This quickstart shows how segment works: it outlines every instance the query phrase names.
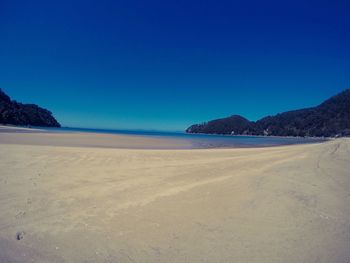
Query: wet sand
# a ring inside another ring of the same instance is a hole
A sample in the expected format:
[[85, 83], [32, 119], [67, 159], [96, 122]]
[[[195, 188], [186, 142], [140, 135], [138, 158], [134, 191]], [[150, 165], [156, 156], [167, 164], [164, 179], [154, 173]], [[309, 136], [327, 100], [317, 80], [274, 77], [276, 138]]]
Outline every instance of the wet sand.
[[[77, 133], [73, 147], [57, 145], [40, 145], [40, 140], [34, 141], [32, 133], [12, 133], [10, 142], [5, 132], [0, 134], [0, 262], [250, 262], [335, 262], [350, 262], [350, 139], [338, 139], [323, 143], [261, 148], [230, 149], [172, 150], [118, 149], [94, 147], [80, 147], [89, 140]], [[120, 144], [127, 144], [125, 136], [119, 136]]]
[[55, 132], [38, 129], [19, 128], [7, 126], [0, 126], [0, 144], [36, 145], [51, 146], [80, 147], [114, 148], [135, 149], [191, 149], [193, 146], [191, 142], [187, 140], [176, 139], [152, 136], [123, 135], [115, 134], [96, 133], [88, 132]]

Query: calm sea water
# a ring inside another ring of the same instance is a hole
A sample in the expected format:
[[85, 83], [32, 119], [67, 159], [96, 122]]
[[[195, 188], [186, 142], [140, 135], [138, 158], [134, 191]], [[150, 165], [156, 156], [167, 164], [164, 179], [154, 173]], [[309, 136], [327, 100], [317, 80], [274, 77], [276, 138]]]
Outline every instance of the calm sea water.
[[296, 138], [274, 137], [248, 136], [211, 135], [197, 134], [188, 134], [180, 132], [143, 131], [137, 130], [120, 130], [98, 129], [76, 128], [44, 128], [48, 131], [57, 132], [89, 132], [109, 134], [118, 134], [157, 137], [166, 138], [184, 141], [187, 141], [193, 145], [193, 148], [208, 148], [243, 147], [263, 147], [285, 145], [309, 143], [314, 143], [324, 141], [323, 139], [307, 138]]

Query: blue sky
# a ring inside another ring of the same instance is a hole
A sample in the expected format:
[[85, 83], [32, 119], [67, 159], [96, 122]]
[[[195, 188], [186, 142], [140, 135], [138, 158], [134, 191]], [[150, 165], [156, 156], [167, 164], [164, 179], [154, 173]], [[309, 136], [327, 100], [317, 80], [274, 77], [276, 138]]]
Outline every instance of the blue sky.
[[252, 120], [283, 111], [317, 105], [330, 96], [350, 87], [350, 4], [349, 0], [319, 1], [190, 1], [172, 0], [78, 1], [33, 1], [0, 0], [0, 87], [16, 100], [36, 103], [51, 110], [63, 126], [133, 129], [182, 130], [191, 124], [234, 114], [240, 114]]

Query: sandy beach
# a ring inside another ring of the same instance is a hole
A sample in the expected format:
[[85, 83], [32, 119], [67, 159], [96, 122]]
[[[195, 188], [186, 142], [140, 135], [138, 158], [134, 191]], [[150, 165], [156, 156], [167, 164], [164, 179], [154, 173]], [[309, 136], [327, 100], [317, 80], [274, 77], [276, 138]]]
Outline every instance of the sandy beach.
[[[18, 133], [2, 132], [0, 139], [0, 262], [201, 262], [268, 262], [349, 263], [350, 256], [350, 139], [337, 139], [322, 143], [262, 148], [181, 150], [165, 150], [172, 142], [164, 140], [148, 141], [141, 137], [125, 136], [93, 135], [76, 134], [68, 139], [56, 138], [54, 145], [48, 145], [57, 134]], [[155, 150], [135, 149], [141, 144], [154, 144], [161, 145]], [[94, 140], [105, 143], [111, 147], [94, 147]]]

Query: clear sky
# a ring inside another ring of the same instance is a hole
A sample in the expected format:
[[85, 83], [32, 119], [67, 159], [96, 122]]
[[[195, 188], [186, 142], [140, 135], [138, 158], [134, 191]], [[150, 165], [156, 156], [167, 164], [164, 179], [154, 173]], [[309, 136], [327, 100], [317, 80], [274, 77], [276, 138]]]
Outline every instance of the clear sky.
[[316, 105], [330, 96], [350, 87], [350, 0], [311, 1], [279, 1], [244, 0], [240, 1], [170, 0], [119, 0], [103, 1], [46, 0], [36, 1], [0, 0], [0, 87], [16, 100], [36, 103], [51, 110], [63, 126], [132, 129], [183, 130], [190, 124], [234, 114], [240, 114], [251, 120], [283, 111]]

